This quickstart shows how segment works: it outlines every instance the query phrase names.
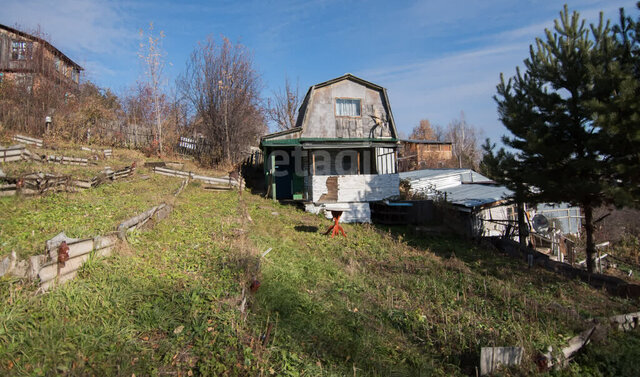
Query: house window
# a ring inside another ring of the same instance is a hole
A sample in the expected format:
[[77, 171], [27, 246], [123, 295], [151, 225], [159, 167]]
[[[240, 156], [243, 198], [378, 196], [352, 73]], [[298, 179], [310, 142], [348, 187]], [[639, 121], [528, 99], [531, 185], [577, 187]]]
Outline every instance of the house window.
[[336, 98], [336, 116], [355, 117], [361, 117], [361, 99], [340, 98]]
[[12, 41], [11, 56], [12, 60], [26, 60], [31, 58], [32, 44], [31, 42], [19, 41]]
[[71, 77], [74, 82], [77, 83], [79, 82], [79, 72], [78, 70], [74, 68], [71, 73], [72, 77]]

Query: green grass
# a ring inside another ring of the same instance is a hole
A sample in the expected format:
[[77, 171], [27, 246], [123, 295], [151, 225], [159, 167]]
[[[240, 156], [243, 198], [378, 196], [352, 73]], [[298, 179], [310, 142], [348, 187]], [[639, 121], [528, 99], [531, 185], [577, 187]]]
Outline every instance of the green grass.
[[151, 175], [149, 180], [141, 180], [135, 176], [112, 183], [106, 183], [95, 188], [74, 193], [53, 193], [38, 197], [13, 196], [0, 198], [0, 257], [14, 250], [22, 257], [43, 253], [45, 241], [62, 231], [68, 236], [74, 238], [91, 237], [111, 231], [122, 221], [153, 206], [170, 199], [172, 193], [180, 186], [181, 180]]
[[[79, 278], [43, 295], [33, 295], [34, 287], [4, 278], [0, 286], [0, 374], [27, 375], [61, 374], [76, 375], [188, 375], [189, 371], [196, 375], [375, 376], [457, 375], [474, 374], [481, 346], [525, 346], [525, 362], [517, 374], [534, 374], [532, 355], [550, 345], [557, 347], [586, 326], [582, 319], [633, 311], [637, 302], [613, 298], [580, 282], [568, 280], [540, 269], [532, 270], [491, 250], [453, 237], [424, 237], [401, 228], [380, 228], [369, 225], [344, 225], [349, 238], [322, 236], [330, 221], [244, 192], [242, 201], [236, 192], [208, 192], [191, 184], [180, 196], [171, 215], [153, 229], [131, 233], [130, 242], [111, 258], [91, 261], [83, 267]], [[247, 293], [246, 315], [239, 311], [243, 291], [255, 277], [262, 283], [256, 294]], [[269, 247], [274, 248], [256, 269], [259, 254]], [[263, 345], [263, 335], [271, 328], [268, 344]], [[636, 334], [622, 343], [637, 342]], [[581, 370], [594, 367], [587, 360]], [[573, 314], [561, 307], [575, 308]], [[241, 214], [249, 213], [252, 223]]]

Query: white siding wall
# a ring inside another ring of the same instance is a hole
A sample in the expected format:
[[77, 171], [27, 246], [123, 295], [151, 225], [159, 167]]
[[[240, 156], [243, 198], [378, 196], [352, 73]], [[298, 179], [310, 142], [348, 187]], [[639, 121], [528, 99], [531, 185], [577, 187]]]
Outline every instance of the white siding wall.
[[[369, 202], [357, 202], [355, 203], [345, 203], [345, 207], [348, 207], [348, 211], [343, 212], [339, 223], [371, 223], [371, 215]], [[328, 219], [332, 219], [331, 212], [324, 210], [322, 205], [310, 203], [310, 204], [305, 205], [305, 211], [316, 214], [320, 213], [324, 211], [324, 216]]]
[[[399, 174], [380, 174], [378, 175], [344, 175], [338, 176], [338, 202], [354, 202], [375, 201], [399, 195]], [[310, 198], [313, 202], [317, 202], [324, 193], [327, 193], [326, 181], [329, 176], [321, 176], [317, 175], [309, 177]]]

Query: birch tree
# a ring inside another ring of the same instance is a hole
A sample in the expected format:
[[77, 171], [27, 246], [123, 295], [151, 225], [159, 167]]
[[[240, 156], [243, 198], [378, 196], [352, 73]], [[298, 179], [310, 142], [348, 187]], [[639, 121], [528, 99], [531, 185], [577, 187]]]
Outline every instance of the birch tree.
[[453, 143], [453, 153], [458, 163], [459, 168], [465, 167], [476, 168], [481, 157], [480, 148], [478, 142], [480, 134], [480, 131], [473, 126], [467, 123], [464, 112], [461, 112], [461, 115], [459, 119], [455, 119], [448, 124], [445, 135], [445, 139]]
[[164, 72], [166, 53], [163, 48], [163, 40], [165, 36], [164, 32], [160, 31], [156, 34], [154, 30], [154, 26], [151, 22], [147, 31], [140, 29], [139, 32], [141, 40], [138, 55], [141, 60], [144, 71], [144, 76], [150, 90], [150, 94], [153, 111], [153, 121], [159, 149], [161, 154], [163, 151], [163, 102], [164, 98], [163, 91], [163, 87], [165, 83]]

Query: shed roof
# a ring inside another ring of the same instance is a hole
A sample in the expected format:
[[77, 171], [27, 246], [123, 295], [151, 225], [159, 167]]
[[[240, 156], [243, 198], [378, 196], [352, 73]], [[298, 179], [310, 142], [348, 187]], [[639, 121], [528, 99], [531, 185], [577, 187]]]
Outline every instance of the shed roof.
[[503, 186], [482, 184], [463, 184], [456, 186], [447, 188], [442, 190], [446, 195], [447, 200], [453, 204], [460, 205], [465, 207], [472, 208], [494, 203], [499, 202], [503, 200], [508, 199], [513, 195], [513, 191], [510, 190]]
[[461, 175], [461, 182], [485, 182], [490, 181], [490, 179], [470, 169], [464, 168], [437, 168], [435, 169], [426, 169], [403, 172], [399, 173], [401, 179], [414, 180], [433, 179], [456, 175]]
[[443, 184], [442, 182], [438, 183], [437, 191], [446, 195], [446, 200], [453, 204], [469, 208], [473, 208], [499, 202], [512, 196], [513, 192], [505, 187], [496, 184], [492, 184], [490, 179], [470, 169], [426, 169], [399, 173], [401, 179], [406, 179], [413, 183], [433, 183], [435, 184], [445, 178], [454, 177]]

